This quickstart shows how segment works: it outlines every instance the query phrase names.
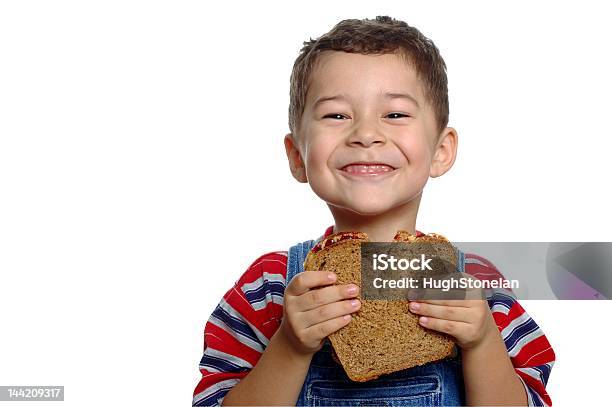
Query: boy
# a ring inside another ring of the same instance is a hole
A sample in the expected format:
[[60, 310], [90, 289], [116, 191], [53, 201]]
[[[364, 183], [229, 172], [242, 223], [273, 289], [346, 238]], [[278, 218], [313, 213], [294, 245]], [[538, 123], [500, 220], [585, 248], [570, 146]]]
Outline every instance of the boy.
[[[410, 307], [424, 327], [453, 335], [460, 350], [458, 357], [408, 369], [365, 383], [351, 382], [331, 356], [327, 336], [351, 322], [351, 314], [360, 309], [358, 286], [334, 285], [335, 275], [321, 272], [302, 273], [301, 264], [314, 239], [284, 251], [266, 253], [255, 260], [218, 305], [206, 325], [204, 355], [200, 363], [202, 378], [194, 392], [193, 405], [350, 405], [358, 404], [429, 405], [552, 405], [545, 387], [556, 356], [543, 333], [511, 294], [499, 292], [486, 300], [412, 300]], [[327, 203], [335, 221], [316, 242], [335, 232], [355, 230], [366, 232], [372, 241], [391, 241], [398, 230], [421, 233], [414, 228], [421, 195], [428, 178], [441, 176], [453, 166], [457, 148], [457, 132], [448, 126], [447, 68], [435, 45], [412, 26], [385, 16], [370, 20], [344, 20], [320, 38], [305, 43], [292, 71], [289, 116], [290, 131], [284, 139], [291, 172], [295, 179], [308, 185]], [[477, 255], [465, 255], [466, 273], [499, 275], [493, 265]]]

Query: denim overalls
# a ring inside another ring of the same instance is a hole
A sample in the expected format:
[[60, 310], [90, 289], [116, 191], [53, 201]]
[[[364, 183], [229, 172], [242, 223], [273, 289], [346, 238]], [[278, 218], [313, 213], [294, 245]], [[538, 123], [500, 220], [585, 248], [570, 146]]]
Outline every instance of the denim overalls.
[[[459, 349], [456, 347], [455, 356], [438, 361], [385, 375], [367, 382], [354, 382], [349, 379], [341, 365], [332, 358], [332, 350], [330, 342], [327, 338], [323, 347], [313, 357], [297, 402], [298, 406], [457, 406], [465, 404], [464, 386]], [[323, 236], [318, 239], [296, 244], [289, 249], [288, 256], [286, 286], [296, 274], [304, 271], [303, 263], [308, 252]], [[458, 249], [459, 259], [457, 270], [463, 272], [464, 268], [464, 254]]]

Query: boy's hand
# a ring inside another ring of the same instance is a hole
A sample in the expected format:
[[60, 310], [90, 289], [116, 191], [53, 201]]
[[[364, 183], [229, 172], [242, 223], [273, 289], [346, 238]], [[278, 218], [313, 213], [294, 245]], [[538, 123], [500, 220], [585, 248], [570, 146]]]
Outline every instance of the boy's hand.
[[327, 336], [348, 324], [351, 320], [351, 313], [356, 312], [360, 307], [360, 300], [353, 298], [358, 295], [358, 288], [355, 284], [333, 285], [336, 280], [336, 274], [320, 271], [306, 271], [296, 275], [285, 290], [284, 299], [284, 311], [283, 319], [279, 328], [286, 337], [295, 351], [301, 354], [313, 354], [321, 348]]
[[410, 301], [410, 310], [419, 316], [419, 322], [423, 327], [446, 333], [454, 337], [461, 349], [471, 349], [486, 342], [495, 335], [499, 335], [499, 331], [486, 300], [478, 299], [456, 300], [423, 300]]

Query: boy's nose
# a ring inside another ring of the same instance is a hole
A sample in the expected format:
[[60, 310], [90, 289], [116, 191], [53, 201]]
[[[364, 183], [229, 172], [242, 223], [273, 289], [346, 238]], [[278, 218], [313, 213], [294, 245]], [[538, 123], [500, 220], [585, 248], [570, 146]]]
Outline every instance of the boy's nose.
[[363, 124], [355, 127], [347, 139], [347, 143], [352, 144], [356, 143], [361, 144], [367, 147], [374, 143], [386, 143], [386, 138], [379, 129], [372, 125]]

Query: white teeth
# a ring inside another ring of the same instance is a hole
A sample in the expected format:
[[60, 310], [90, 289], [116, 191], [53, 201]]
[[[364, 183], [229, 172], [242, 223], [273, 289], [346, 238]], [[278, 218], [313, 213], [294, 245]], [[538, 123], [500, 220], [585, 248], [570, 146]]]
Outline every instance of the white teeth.
[[388, 172], [393, 170], [393, 168], [389, 166], [385, 165], [375, 164], [377, 165], [366, 165], [360, 164], [358, 165], [350, 165], [344, 168], [345, 171], [352, 173], [360, 173], [364, 174], [371, 173], [375, 173]]

